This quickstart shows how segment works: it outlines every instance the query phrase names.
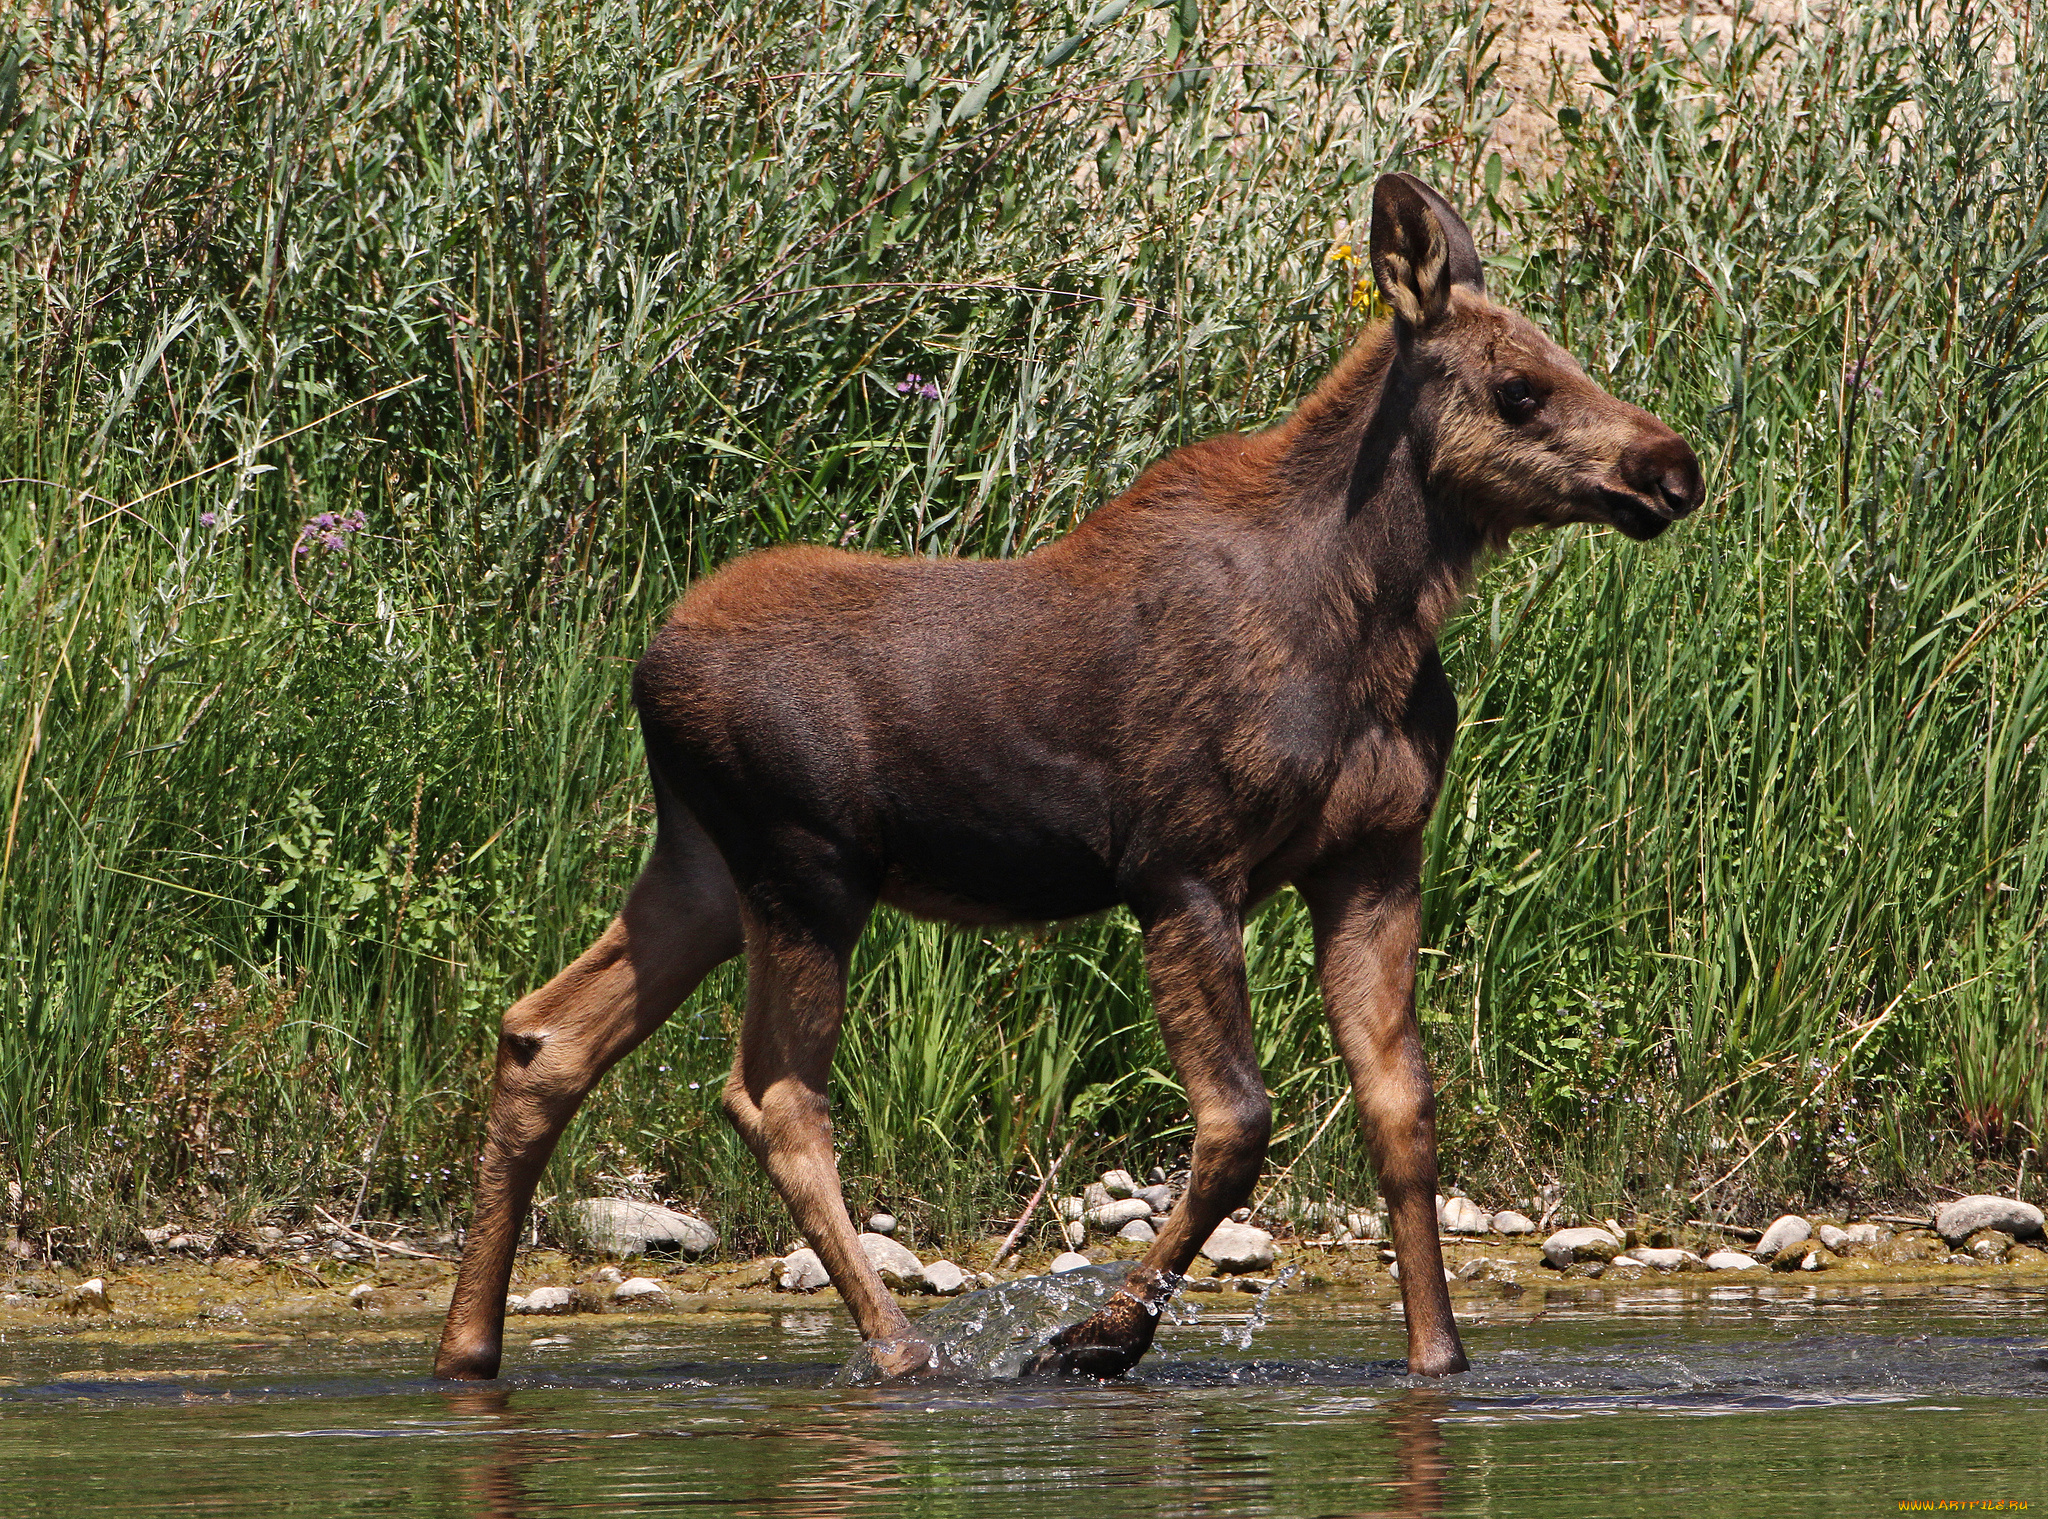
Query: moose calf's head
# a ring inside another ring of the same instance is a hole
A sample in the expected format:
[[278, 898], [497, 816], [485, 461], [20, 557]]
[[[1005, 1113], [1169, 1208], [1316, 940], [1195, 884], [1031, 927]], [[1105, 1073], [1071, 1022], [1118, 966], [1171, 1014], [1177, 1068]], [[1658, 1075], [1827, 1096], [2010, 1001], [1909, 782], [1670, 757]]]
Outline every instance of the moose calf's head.
[[1515, 529], [1575, 522], [1607, 523], [1638, 541], [1650, 539], [1699, 505], [1704, 492], [1698, 460], [1683, 438], [1650, 414], [1616, 399], [1591, 380], [1575, 360], [1528, 320], [1488, 300], [1472, 234], [1445, 200], [1411, 175], [1381, 177], [1374, 191], [1370, 253], [1376, 283], [1393, 312], [1400, 371], [1413, 407], [1412, 421], [1431, 495], [1468, 513], [1475, 528], [1497, 547]]

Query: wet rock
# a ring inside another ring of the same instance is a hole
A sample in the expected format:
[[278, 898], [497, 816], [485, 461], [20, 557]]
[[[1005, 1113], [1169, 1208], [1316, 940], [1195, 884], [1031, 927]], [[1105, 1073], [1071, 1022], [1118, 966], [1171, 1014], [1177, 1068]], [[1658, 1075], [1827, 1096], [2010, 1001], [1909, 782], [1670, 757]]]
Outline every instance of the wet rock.
[[1156, 1240], [1157, 1234], [1150, 1222], [1144, 1219], [1132, 1219], [1121, 1227], [1116, 1234], [1116, 1238], [1129, 1242], [1148, 1244]]
[[1545, 1240], [1542, 1247], [1545, 1261], [1555, 1269], [1563, 1270], [1576, 1262], [1596, 1261], [1606, 1263], [1622, 1252], [1621, 1241], [1605, 1229], [1596, 1227], [1577, 1227], [1558, 1230]]
[[1100, 1178], [1100, 1183], [1109, 1198], [1113, 1200], [1129, 1199], [1135, 1194], [1138, 1184], [1128, 1171], [1116, 1169], [1104, 1172]]
[[1068, 1251], [1057, 1256], [1050, 1262], [1049, 1271], [1054, 1274], [1063, 1274], [1087, 1267], [1091, 1264], [1087, 1257], [1076, 1252]]
[[1208, 1277], [1206, 1278], [1188, 1278], [1184, 1282], [1181, 1290], [1192, 1293], [1221, 1293], [1224, 1289], [1225, 1283], [1220, 1278]]
[[1523, 1214], [1510, 1209], [1492, 1215], [1492, 1231], [1505, 1236], [1514, 1236], [1532, 1234], [1537, 1231], [1537, 1224]]
[[1590, 1260], [1575, 1261], [1563, 1268], [1562, 1273], [1566, 1278], [1598, 1279], [1608, 1271], [1608, 1263], [1596, 1259]]
[[2044, 1231], [2044, 1214], [2031, 1204], [1996, 1196], [1974, 1195], [1945, 1204], [1935, 1213], [1934, 1224], [1936, 1232], [1953, 1247], [1960, 1245], [1979, 1230], [1995, 1228], [2018, 1239], [2040, 1237]]
[[895, 1216], [885, 1212], [877, 1212], [868, 1219], [866, 1227], [868, 1232], [893, 1237], [898, 1230], [898, 1221]]
[[793, 1251], [783, 1259], [773, 1273], [774, 1284], [778, 1290], [808, 1292], [820, 1290], [830, 1284], [829, 1275], [815, 1251], [807, 1246]]
[[1466, 1197], [1452, 1197], [1447, 1200], [1440, 1212], [1440, 1226], [1447, 1232], [1459, 1234], [1480, 1234], [1492, 1232], [1492, 1216]]
[[1093, 1229], [1105, 1232], [1114, 1232], [1133, 1220], [1149, 1220], [1153, 1211], [1149, 1202], [1135, 1197], [1127, 1197], [1090, 1210], [1084, 1216], [1086, 1224]]
[[1703, 1263], [1698, 1255], [1687, 1249], [1649, 1246], [1636, 1249], [1631, 1254], [1644, 1265], [1660, 1272], [1696, 1271], [1702, 1269]]
[[641, 1308], [657, 1308], [667, 1306], [668, 1294], [664, 1284], [652, 1278], [638, 1276], [620, 1282], [614, 1290], [613, 1301], [621, 1306]]
[[388, 1286], [359, 1283], [348, 1293], [348, 1301], [351, 1307], [368, 1316], [379, 1316], [396, 1311], [424, 1306], [425, 1293]]
[[1815, 1229], [1816, 1236], [1833, 1254], [1846, 1255], [1852, 1247], [1853, 1242], [1850, 1237], [1844, 1230], [1828, 1224], [1821, 1224]]
[[615, 1197], [586, 1199], [572, 1204], [571, 1212], [583, 1232], [598, 1249], [623, 1256], [641, 1254], [653, 1249], [674, 1250], [692, 1259], [716, 1248], [717, 1232], [704, 1220], [647, 1202]]
[[1812, 1227], [1808, 1220], [1800, 1216], [1787, 1214], [1778, 1218], [1767, 1228], [1755, 1247], [1755, 1254], [1762, 1258], [1772, 1258], [1788, 1247], [1807, 1240], [1812, 1234]]
[[910, 1250], [886, 1236], [864, 1232], [859, 1238], [859, 1244], [885, 1284], [898, 1291], [919, 1292], [926, 1290], [927, 1282], [922, 1264]]
[[1809, 1238], [1789, 1243], [1772, 1255], [1769, 1262], [1774, 1271], [1815, 1271], [1827, 1269], [1832, 1265], [1833, 1256], [1821, 1240]]
[[1201, 1247], [1200, 1254], [1211, 1262], [1219, 1274], [1241, 1274], [1268, 1270], [1274, 1260], [1273, 1237], [1265, 1231], [1249, 1225], [1233, 1221], [1220, 1224]]
[[924, 1265], [923, 1272], [928, 1293], [940, 1296], [954, 1296], [966, 1291], [968, 1284], [968, 1276], [956, 1263], [943, 1259]]
[[525, 1295], [522, 1306], [516, 1311], [530, 1315], [558, 1315], [573, 1312], [575, 1307], [574, 1295], [568, 1287], [550, 1285], [534, 1288]]
[[62, 1311], [73, 1316], [110, 1313], [112, 1304], [103, 1279], [95, 1276], [72, 1287], [59, 1298], [58, 1305]]
[[1154, 1216], [1162, 1216], [1170, 1212], [1174, 1202], [1174, 1195], [1171, 1187], [1163, 1184], [1158, 1184], [1140, 1188], [1132, 1195], [1147, 1202], [1151, 1207]]
[[1510, 1284], [1518, 1283], [1521, 1278], [1521, 1268], [1513, 1261], [1481, 1257], [1465, 1262], [1454, 1271], [1455, 1279], [1462, 1281], [1483, 1281]]
[[1758, 1267], [1760, 1263], [1749, 1255], [1741, 1252], [1723, 1249], [1711, 1252], [1705, 1258], [1703, 1263], [1708, 1270], [1716, 1272], [1751, 1269]]
[[1979, 1261], [1991, 1264], [2002, 1264], [2006, 1262], [2014, 1248], [2016, 1243], [2012, 1235], [2002, 1230], [1986, 1228], [1974, 1232], [1964, 1243], [1964, 1251]]

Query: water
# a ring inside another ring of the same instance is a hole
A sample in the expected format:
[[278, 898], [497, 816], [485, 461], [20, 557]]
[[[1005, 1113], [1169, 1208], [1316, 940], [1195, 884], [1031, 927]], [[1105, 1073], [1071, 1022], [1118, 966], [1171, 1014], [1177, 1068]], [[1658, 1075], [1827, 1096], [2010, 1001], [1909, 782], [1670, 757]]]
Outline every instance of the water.
[[1574, 1516], [1818, 1502], [1830, 1513], [1897, 1512], [1903, 1500], [2048, 1501], [2048, 1294], [2014, 1289], [1885, 1290], [1762, 1285], [1637, 1289], [1628, 1296], [1533, 1291], [1482, 1309], [1465, 1327], [1474, 1373], [1440, 1384], [1405, 1376], [1399, 1318], [1382, 1303], [1277, 1292], [1248, 1349], [1237, 1346], [1257, 1310], [1249, 1296], [1208, 1296], [1195, 1317], [1169, 1315], [1140, 1374], [1116, 1383], [852, 1388], [832, 1384], [855, 1342], [841, 1315], [810, 1306], [772, 1315], [570, 1318], [512, 1337], [505, 1383], [453, 1390], [421, 1376], [436, 1325], [426, 1318], [320, 1340], [273, 1335], [126, 1336], [100, 1329], [0, 1341], [0, 1515], [257, 1514], [547, 1515], [694, 1512], [793, 1515], [1183, 1515], [1514, 1514], [1565, 1503]]

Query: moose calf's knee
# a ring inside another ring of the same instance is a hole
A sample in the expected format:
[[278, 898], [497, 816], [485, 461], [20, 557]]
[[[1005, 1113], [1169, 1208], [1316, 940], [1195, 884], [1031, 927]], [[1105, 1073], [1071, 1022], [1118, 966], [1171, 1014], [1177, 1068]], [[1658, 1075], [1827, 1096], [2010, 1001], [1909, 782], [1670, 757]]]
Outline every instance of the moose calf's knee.
[[1248, 1102], [1197, 1125], [1198, 1163], [1212, 1184], [1233, 1191], [1250, 1189], [1262, 1169], [1270, 1138], [1272, 1118], [1270, 1104], [1262, 1100]]

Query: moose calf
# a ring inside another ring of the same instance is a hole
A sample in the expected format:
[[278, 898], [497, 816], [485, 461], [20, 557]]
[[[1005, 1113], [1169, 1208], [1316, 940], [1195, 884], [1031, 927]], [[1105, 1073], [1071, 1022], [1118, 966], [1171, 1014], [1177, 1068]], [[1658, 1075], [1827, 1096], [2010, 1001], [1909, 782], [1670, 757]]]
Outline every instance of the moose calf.
[[495, 1377], [513, 1250], [542, 1167], [582, 1098], [609, 1067], [651, 1033], [714, 966], [745, 950], [748, 1008], [723, 1104], [823, 1261], [884, 1375], [943, 1369], [864, 1256], [841, 1196], [825, 1101], [853, 946], [877, 902], [956, 924], [1037, 923], [1128, 906], [1141, 926], [1155, 1009], [1196, 1125], [1189, 1187], [1124, 1290], [1037, 1353], [1034, 1370], [1115, 1375], [1144, 1355], [1161, 1305], [1216, 1225], [1246, 1201], [1263, 1164], [1271, 1115], [1254, 1048], [1241, 939], [1247, 911], [1290, 884], [1312, 913], [1320, 986], [1390, 1212], [1414, 1373], [1464, 1370], [1437, 1243], [1434, 1101], [1413, 1010], [1421, 839], [1440, 786], [1457, 716], [1435, 640], [1484, 553], [1519, 528], [1589, 521], [1649, 540], [1703, 499], [1696, 455], [1670, 427], [1607, 394], [1530, 321], [1489, 301], [1470, 231], [1441, 196], [1401, 173], [1375, 185], [1369, 260], [1392, 319], [1371, 328], [1284, 423], [1176, 450], [1064, 538], [1012, 562], [927, 561], [788, 547], [749, 555], [691, 589], [633, 676], [658, 817], [656, 848], [619, 916], [581, 958], [505, 1014], [473, 1218], [435, 1369], [443, 1378]]

